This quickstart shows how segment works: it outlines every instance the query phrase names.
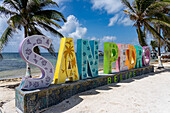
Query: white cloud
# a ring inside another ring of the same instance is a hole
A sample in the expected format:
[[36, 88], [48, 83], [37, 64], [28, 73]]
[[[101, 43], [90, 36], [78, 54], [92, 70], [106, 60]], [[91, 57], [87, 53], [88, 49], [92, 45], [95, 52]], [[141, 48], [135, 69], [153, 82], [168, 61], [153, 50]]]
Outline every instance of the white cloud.
[[92, 8], [95, 9], [103, 10], [103, 9], [107, 11], [108, 14], [112, 14], [118, 12], [122, 9], [123, 6], [120, 0], [91, 0], [92, 4], [93, 4]]
[[[114, 16], [111, 18], [110, 18], [108, 26], [114, 26], [115, 24], [115, 23], [124, 25], [125, 26], [129, 26], [133, 25], [133, 22], [129, 19], [130, 18], [124, 15], [126, 14], [122, 13], [122, 11], [124, 7], [120, 0], [91, 0], [92, 5], [93, 3], [92, 9], [96, 10], [100, 10], [100, 11], [104, 10], [105, 11], [109, 14], [113, 14], [116, 16]], [[130, 4], [132, 1], [133, 0], [130, 0]], [[126, 10], [128, 10], [127, 7]]]
[[130, 19], [129, 17], [126, 17], [119, 19], [118, 23], [121, 24], [123, 24], [125, 26], [130, 26], [134, 24], [135, 23], [131, 20]]
[[118, 38], [115, 36], [104, 36], [101, 38], [91, 37], [93, 38], [88, 37], [87, 39], [92, 40], [98, 40], [99, 42], [99, 50], [100, 50], [104, 51], [103, 50], [104, 45], [103, 47], [104, 42], [113, 42], [114, 44], [114, 41]]
[[108, 26], [113, 26], [117, 21], [119, 17], [119, 14], [116, 14], [114, 17], [110, 18], [110, 24], [109, 22]]
[[62, 29], [58, 30], [60, 32], [65, 36], [67, 37], [78, 38], [83, 38], [85, 35], [87, 31], [87, 28], [86, 27], [82, 27], [82, 26], [74, 15], [71, 15], [67, 17], [67, 22], [63, 24], [65, 25], [62, 26]]
[[101, 41], [104, 42], [112, 42], [116, 40], [117, 38], [114, 36], [104, 36]]
[[62, 6], [63, 2], [69, 2], [73, 0], [54, 0], [57, 4], [61, 4]]

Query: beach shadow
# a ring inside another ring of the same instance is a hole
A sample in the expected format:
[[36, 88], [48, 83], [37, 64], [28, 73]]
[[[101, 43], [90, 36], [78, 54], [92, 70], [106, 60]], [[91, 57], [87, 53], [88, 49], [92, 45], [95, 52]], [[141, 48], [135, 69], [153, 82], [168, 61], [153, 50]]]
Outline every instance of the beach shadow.
[[10, 89], [14, 89], [20, 85], [20, 83], [15, 83], [17, 84], [8, 85], [0, 86], [1, 87], [9, 88]]
[[[83, 101], [83, 98], [80, 97], [84, 96], [93, 95], [97, 95], [103, 91], [108, 91], [112, 89], [114, 88], [112, 87], [121, 87], [121, 85], [118, 85], [118, 83], [110, 83], [112, 84], [101, 86], [102, 87], [97, 87], [97, 88], [86, 91], [75, 95], [71, 97], [70, 98], [63, 101], [57, 105], [50, 107], [47, 111], [43, 111], [43, 113], [60, 113], [68, 110], [74, 107], [79, 104]], [[153, 75], [158, 74], [164, 72], [170, 72], [170, 68], [169, 67], [152, 73], [146, 74], [144, 74], [140, 76], [138, 76], [124, 80], [120, 81], [119, 83], [130, 83], [136, 81], [134, 80], [138, 80], [151, 76], [155, 76]]]

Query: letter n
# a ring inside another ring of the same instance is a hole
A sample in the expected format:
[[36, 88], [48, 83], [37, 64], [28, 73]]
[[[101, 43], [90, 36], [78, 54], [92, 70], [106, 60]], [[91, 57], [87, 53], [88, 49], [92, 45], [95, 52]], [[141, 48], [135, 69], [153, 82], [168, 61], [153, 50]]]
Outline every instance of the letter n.
[[70, 79], [68, 80], [71, 81], [79, 80], [79, 78], [77, 66], [76, 57], [74, 49], [73, 39], [71, 38], [67, 38], [65, 37], [61, 39], [60, 47], [58, 56], [58, 60], [57, 61], [55, 73], [53, 82], [55, 83], [53, 84], [64, 83], [65, 83], [66, 79]]
[[80, 79], [87, 79], [88, 76], [94, 77], [98, 76], [98, 58], [99, 60], [98, 51], [98, 41], [93, 40], [89, 41], [86, 39], [78, 39], [77, 42], [77, 58], [78, 70]]

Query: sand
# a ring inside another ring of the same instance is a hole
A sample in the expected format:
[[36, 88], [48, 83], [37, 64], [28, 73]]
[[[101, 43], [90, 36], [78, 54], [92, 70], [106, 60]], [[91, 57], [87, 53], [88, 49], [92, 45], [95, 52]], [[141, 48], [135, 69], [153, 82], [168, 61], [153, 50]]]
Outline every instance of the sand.
[[[164, 63], [165, 69], [158, 70], [154, 73], [144, 75], [125, 80], [119, 83], [115, 84], [115, 83], [87, 91], [76, 95], [64, 101], [57, 105], [52, 107], [42, 113], [58, 113], [62, 112], [69, 113], [120, 113], [170, 113], [170, 62], [167, 63]], [[15, 108], [15, 92], [13, 87], [19, 83], [19, 79], [15, 81], [10, 82], [6, 82], [4, 81], [0, 82], [0, 110], [5, 113], [16, 113]]]

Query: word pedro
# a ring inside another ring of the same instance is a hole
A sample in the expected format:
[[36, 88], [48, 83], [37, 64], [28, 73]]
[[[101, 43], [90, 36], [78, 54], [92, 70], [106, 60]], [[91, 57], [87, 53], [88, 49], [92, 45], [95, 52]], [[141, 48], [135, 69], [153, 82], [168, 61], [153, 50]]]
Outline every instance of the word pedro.
[[108, 74], [112, 72], [112, 63], [116, 62], [116, 69], [117, 71], [121, 71], [135, 68], [139, 68], [143, 66], [149, 65], [150, 61], [150, 48], [147, 46], [143, 47], [136, 45], [132, 46], [134, 45], [122, 44], [118, 44], [106, 42], [105, 44], [104, 42], [104, 67], [103, 67], [105, 75], [106, 74]]
[[[37, 54], [33, 51], [34, 47], [39, 46], [43, 47], [44, 48], [49, 48], [52, 42], [52, 40], [44, 36], [38, 35], [34, 35], [26, 38], [22, 41], [19, 48], [19, 52], [24, 61], [37, 67], [41, 69], [42, 75], [40, 78], [23, 78], [21, 82], [20, 87], [22, 89], [30, 90], [35, 89], [46, 87], [50, 85], [53, 80], [54, 85], [55, 84], [65, 83], [67, 78], [70, 81], [75, 81], [81, 79], [86, 79], [89, 77], [94, 77], [98, 76], [98, 62], [99, 58], [98, 53], [98, 48], [99, 42], [94, 40], [89, 41], [84, 39], [78, 39], [77, 42], [77, 54], [76, 56], [74, 48], [73, 39], [71, 38], [62, 38], [61, 40], [59, 52], [55, 71], [53, 65], [48, 60], [41, 56]], [[111, 73], [111, 64], [116, 61], [116, 69], [119, 71], [127, 69], [132, 69], [136, 64], [136, 68], [141, 67], [147, 65], [149, 65], [150, 59], [150, 51], [149, 47], [144, 47], [128, 45], [111, 43], [104, 43], [104, 73]]]

